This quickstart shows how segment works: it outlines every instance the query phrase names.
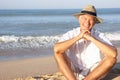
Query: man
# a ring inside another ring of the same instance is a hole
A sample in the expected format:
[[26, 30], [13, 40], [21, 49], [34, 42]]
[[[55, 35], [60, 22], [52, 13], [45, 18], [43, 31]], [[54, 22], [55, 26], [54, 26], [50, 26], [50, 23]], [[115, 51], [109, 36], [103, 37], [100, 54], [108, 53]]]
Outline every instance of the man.
[[[103, 34], [99, 33], [98, 31], [93, 28], [95, 24], [103, 22], [102, 21], [102, 19], [98, 17], [97, 16], [96, 10], [94, 6], [90, 5], [87, 5], [81, 12], [74, 15], [77, 18], [80, 25], [80, 27], [72, 30], [68, 32], [62, 36], [58, 43], [56, 43], [54, 47], [55, 57], [56, 60], [59, 68], [60, 70], [66, 78], [68, 80], [98, 80], [104, 77], [114, 65], [116, 62], [117, 51], [115, 47], [111, 44], [107, 38], [105, 38]], [[104, 54], [104, 58], [102, 59], [101, 60], [100, 53]], [[66, 51], [67, 52], [68, 50], [68, 55], [67, 55]]]

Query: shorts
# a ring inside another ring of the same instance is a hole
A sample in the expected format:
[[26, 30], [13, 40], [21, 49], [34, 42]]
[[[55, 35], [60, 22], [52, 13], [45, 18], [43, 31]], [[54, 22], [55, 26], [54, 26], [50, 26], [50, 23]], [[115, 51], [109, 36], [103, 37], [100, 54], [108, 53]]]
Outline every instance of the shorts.
[[95, 64], [89, 69], [86, 68], [86, 69], [79, 70], [81, 69], [77, 68], [72, 64], [72, 67], [71, 65], [73, 72], [74, 70], [75, 77], [76, 75], [77, 80], [83, 80], [84, 79], [87, 74], [88, 76], [88, 72], [89, 73], [98, 66], [99, 62]]

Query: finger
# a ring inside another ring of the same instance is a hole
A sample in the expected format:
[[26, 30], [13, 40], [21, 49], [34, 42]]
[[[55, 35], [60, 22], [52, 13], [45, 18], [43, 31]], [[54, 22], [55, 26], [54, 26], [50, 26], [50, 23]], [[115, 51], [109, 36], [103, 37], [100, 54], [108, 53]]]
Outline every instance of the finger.
[[85, 33], [90, 33], [90, 31], [88, 30], [86, 30]]
[[84, 38], [86, 33], [86, 35], [91, 33], [90, 32], [89, 30], [81, 30], [81, 33], [80, 33], [83, 39], [83, 36]]

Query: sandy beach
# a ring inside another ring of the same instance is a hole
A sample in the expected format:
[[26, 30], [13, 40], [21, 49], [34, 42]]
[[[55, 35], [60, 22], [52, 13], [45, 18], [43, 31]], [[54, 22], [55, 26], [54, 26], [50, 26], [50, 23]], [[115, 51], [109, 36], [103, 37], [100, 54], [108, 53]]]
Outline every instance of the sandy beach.
[[[24, 59], [15, 60], [5, 61], [0, 61], [0, 80], [62, 80], [66, 79], [62, 76], [62, 74], [58, 72], [57, 66], [53, 56], [49, 56], [45, 57]], [[118, 55], [117, 59], [118, 59], [117, 63], [114, 68], [117, 69], [117, 74], [120, 74], [119, 71], [120, 73], [119, 69], [120, 71], [120, 44], [119, 46], [120, 42], [119, 41], [115, 42], [117, 41], [112, 41], [113, 44], [117, 47], [118, 51]]]
[[47, 73], [51, 74], [58, 71], [57, 70], [56, 64], [53, 57], [49, 56], [51, 57], [36, 58], [26, 59], [20, 60], [4, 61], [0, 62], [0, 80], [12, 80], [16, 78], [24, 78], [28, 76], [35, 76], [43, 74], [47, 74]]

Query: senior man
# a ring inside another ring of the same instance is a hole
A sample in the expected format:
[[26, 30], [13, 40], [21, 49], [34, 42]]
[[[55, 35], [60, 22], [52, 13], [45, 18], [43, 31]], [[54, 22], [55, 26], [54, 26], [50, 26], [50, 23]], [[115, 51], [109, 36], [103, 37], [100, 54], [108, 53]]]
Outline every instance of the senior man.
[[[92, 5], [86, 5], [80, 13], [73, 14], [77, 19], [80, 25], [81, 26], [65, 33], [60, 39], [59, 42], [56, 43], [54, 47], [55, 58], [57, 63], [60, 70], [66, 78], [66, 79], [71, 80], [98, 80], [104, 77], [110, 70], [114, 65], [116, 63], [117, 51], [116, 49], [111, 43], [105, 36], [95, 29], [94, 30], [94, 25], [102, 22], [102, 19], [98, 17], [97, 18], [97, 13], [95, 7]], [[102, 53], [104, 56], [105, 57], [101, 59], [100, 54]]]

